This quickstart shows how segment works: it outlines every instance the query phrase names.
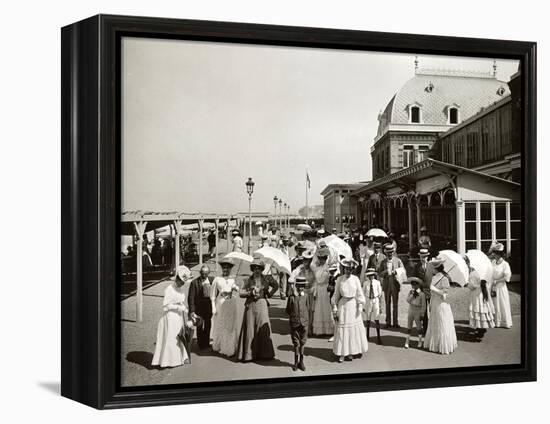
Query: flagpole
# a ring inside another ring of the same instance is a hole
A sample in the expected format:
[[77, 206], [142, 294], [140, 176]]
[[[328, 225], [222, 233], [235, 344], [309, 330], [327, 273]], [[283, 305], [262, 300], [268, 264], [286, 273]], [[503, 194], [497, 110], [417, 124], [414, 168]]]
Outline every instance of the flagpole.
[[309, 185], [308, 179], [309, 177], [307, 167], [306, 169], [306, 179], [305, 183], [306, 193], [306, 224], [308, 224], [309, 218], [309, 214], [308, 197], [308, 183]]

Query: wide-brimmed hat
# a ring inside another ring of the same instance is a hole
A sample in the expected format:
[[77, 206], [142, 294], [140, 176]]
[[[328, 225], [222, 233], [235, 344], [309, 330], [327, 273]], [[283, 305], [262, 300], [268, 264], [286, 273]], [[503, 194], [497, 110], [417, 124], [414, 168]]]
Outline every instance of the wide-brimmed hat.
[[231, 231], [231, 234], [236, 235], [234, 234], [239, 234], [240, 236], [240, 231], [236, 229], [235, 229]]
[[490, 248], [490, 251], [497, 252], [503, 252], [504, 250], [504, 246], [502, 243], [498, 242], [494, 243], [493, 243]]
[[323, 235], [327, 232], [323, 229], [319, 229], [317, 232], [317, 234], [322, 235]]
[[265, 268], [265, 264], [263, 260], [260, 258], [254, 258], [252, 262], [251, 262], [249, 266], [251, 270], [255, 267], [261, 268], [262, 270]]
[[290, 239], [289, 235], [285, 234], [282, 236], [282, 240], [285, 241], [289, 241]]
[[328, 247], [324, 246], [320, 247], [319, 247], [316, 253], [317, 257], [327, 257], [330, 255], [330, 251]]
[[376, 248], [381, 248], [381, 246], [382, 246], [380, 242], [374, 242], [373, 247]]
[[359, 263], [352, 258], [343, 258], [339, 260], [339, 263], [344, 267], [354, 268], [354, 266], [355, 268], [358, 264]]
[[365, 275], [369, 276], [370, 275], [376, 275], [377, 273], [375, 268], [367, 268], [366, 273], [365, 271]]
[[435, 267], [437, 267], [444, 264], [445, 261], [446, 260], [440, 257], [434, 257], [436, 258], [431, 258], [433, 259], [429, 262]]
[[182, 281], [185, 282], [190, 279], [192, 278], [192, 273], [190, 269], [186, 266], [185, 265], [181, 265], [177, 267], [176, 276], [178, 278]]
[[306, 280], [305, 276], [299, 275], [295, 277], [295, 279], [294, 284], [299, 285], [305, 285], [307, 284], [307, 280]]
[[423, 283], [423, 282], [420, 278], [414, 277], [408, 277], [406, 281], [410, 284], [416, 283], [417, 284], [422, 285]]
[[312, 259], [314, 257], [315, 253], [316, 252], [312, 249], [308, 249], [304, 251], [301, 256], [305, 259]]
[[428, 249], [422, 248], [419, 251], [419, 256], [428, 256], [430, 255], [430, 251]]
[[391, 253], [395, 251], [393, 244], [389, 243], [385, 245], [384, 246], [384, 251], [387, 253]]
[[420, 229], [421, 232], [426, 231], [427, 231], [427, 227], [426, 226], [422, 226]]
[[217, 262], [222, 266], [224, 265], [228, 265], [232, 267], [235, 265], [235, 264], [231, 258], [224, 258], [226, 257], [222, 258]]
[[295, 248], [297, 250], [305, 250], [307, 249], [306, 245], [304, 241], [301, 240], [296, 243]]

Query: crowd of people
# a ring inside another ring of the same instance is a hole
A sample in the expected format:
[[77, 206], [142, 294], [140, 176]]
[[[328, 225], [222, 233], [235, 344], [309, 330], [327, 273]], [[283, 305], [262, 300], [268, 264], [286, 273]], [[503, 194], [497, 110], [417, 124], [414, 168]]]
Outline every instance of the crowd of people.
[[[376, 343], [382, 345], [380, 317], [385, 313], [385, 329], [400, 328], [398, 304], [403, 285], [411, 285], [405, 297], [408, 307], [404, 348], [411, 348], [410, 339], [416, 326], [419, 348], [442, 354], [452, 354], [458, 346], [452, 308], [449, 299], [452, 282], [445, 268], [445, 260], [431, 245], [431, 240], [424, 227], [415, 252], [419, 259], [414, 267], [406, 269], [397, 252], [397, 243], [394, 239], [369, 237], [358, 231], [349, 236], [337, 234], [349, 244], [353, 255], [335, 257], [324, 239], [329, 233], [322, 228], [302, 234], [302, 240], [298, 240], [295, 231], [285, 235], [275, 229], [261, 234], [259, 247], [266, 246], [276, 247], [290, 257], [291, 275], [278, 271], [265, 273], [270, 268], [258, 257], [250, 265], [251, 275], [239, 284], [232, 272], [235, 264], [232, 259], [220, 258], [221, 274], [213, 278], [207, 265], [202, 266], [199, 276], [193, 280], [190, 269], [182, 265], [178, 267], [175, 281], [166, 288], [163, 305], [163, 314], [159, 322], [153, 366], [168, 367], [180, 366], [190, 361], [190, 349], [183, 339], [188, 328], [196, 329], [198, 349], [210, 349], [243, 362], [274, 359], [275, 355], [269, 314], [270, 300], [279, 291], [279, 298], [286, 301], [290, 337], [294, 350], [293, 370], [305, 370], [305, 346], [309, 337], [328, 337], [337, 363], [361, 358], [368, 350], [372, 325], [376, 331]], [[468, 267], [469, 323], [480, 342], [488, 328], [498, 327], [511, 328], [512, 322], [507, 285], [511, 277], [510, 267], [505, 259], [504, 245], [494, 242], [490, 249], [493, 271], [493, 281], [484, 281], [465, 255]], [[233, 251], [242, 252], [243, 240], [239, 230], [232, 232]], [[289, 256], [292, 247], [295, 256]]]

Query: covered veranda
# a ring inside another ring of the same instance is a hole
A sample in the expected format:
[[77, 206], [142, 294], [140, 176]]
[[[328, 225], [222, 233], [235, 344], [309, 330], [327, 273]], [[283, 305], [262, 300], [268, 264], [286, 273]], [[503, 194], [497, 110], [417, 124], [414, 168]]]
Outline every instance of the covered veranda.
[[505, 245], [509, 253], [516, 253], [519, 235], [519, 204], [521, 196], [520, 184], [458, 166], [431, 159], [427, 159], [412, 166], [374, 181], [354, 191], [351, 196], [357, 196], [361, 211], [361, 224], [367, 227], [384, 227], [398, 235], [405, 234], [410, 252], [417, 244], [421, 227], [426, 225], [430, 237], [437, 240], [439, 245], [463, 253], [472, 248], [486, 250], [493, 240], [499, 240]]

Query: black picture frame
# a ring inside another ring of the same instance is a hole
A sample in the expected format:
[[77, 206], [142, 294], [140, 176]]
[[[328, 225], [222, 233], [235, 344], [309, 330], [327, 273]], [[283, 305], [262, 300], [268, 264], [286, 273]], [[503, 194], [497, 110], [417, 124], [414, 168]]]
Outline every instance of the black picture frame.
[[[62, 110], [62, 171], [62, 370], [61, 395], [98, 409], [254, 399], [452, 386], [536, 381], [536, 228], [536, 42], [527, 42], [266, 25], [121, 16], [99, 15], [62, 28]], [[160, 38], [339, 49], [515, 59], [521, 62], [522, 102], [522, 232], [523, 248], [522, 283], [521, 328], [522, 344], [520, 365], [373, 373], [357, 375], [306, 377], [299, 379], [284, 379], [127, 388], [120, 388], [120, 324], [117, 313], [117, 283], [120, 277], [119, 253], [120, 239], [120, 38], [125, 35]]]

